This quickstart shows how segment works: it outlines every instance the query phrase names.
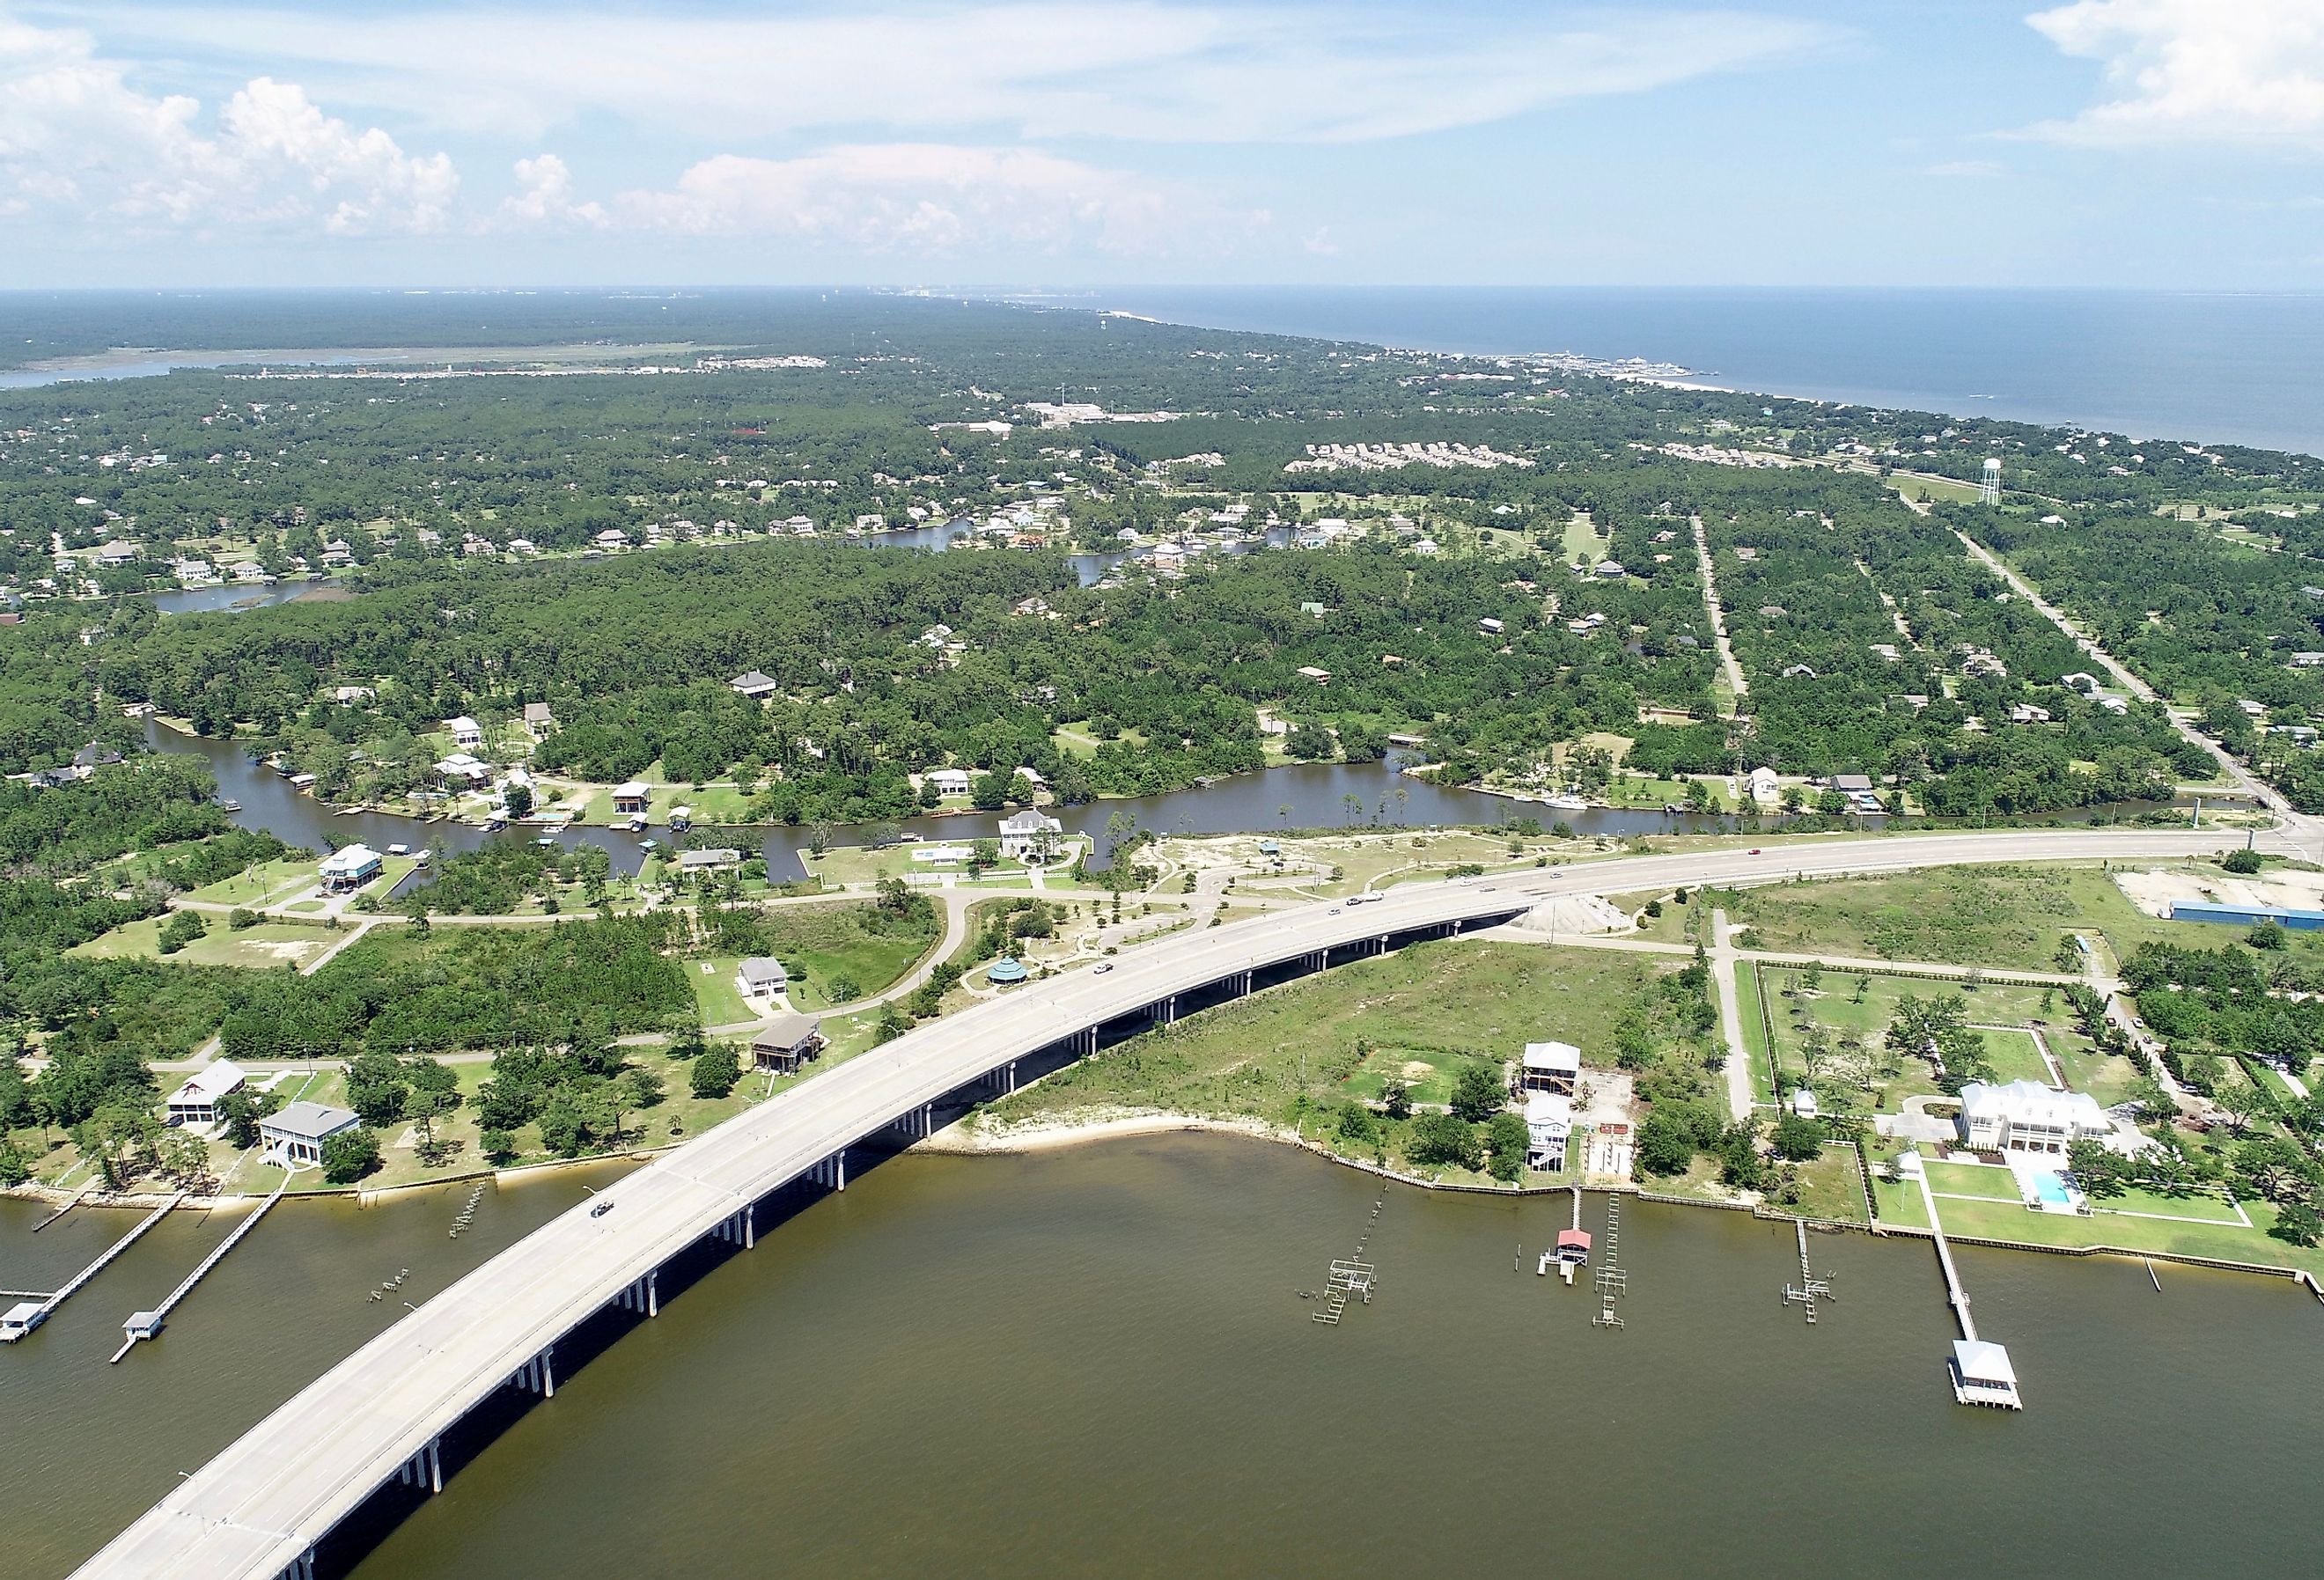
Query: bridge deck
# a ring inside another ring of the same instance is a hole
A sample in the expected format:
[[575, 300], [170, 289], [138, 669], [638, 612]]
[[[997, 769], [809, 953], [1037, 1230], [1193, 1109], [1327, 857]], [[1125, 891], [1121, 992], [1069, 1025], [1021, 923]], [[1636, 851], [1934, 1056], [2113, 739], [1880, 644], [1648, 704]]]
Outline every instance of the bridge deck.
[[835, 1067], [666, 1154], [606, 1191], [614, 1209], [597, 1218], [577, 1206], [493, 1258], [326, 1372], [180, 1484], [77, 1572], [81, 1580], [205, 1580], [273, 1576], [291, 1566], [404, 1464], [575, 1326], [722, 1223], [835, 1152], [1019, 1057], [1176, 994], [1338, 945], [1511, 912], [1554, 895], [1886, 871], [1969, 862], [2177, 855], [2241, 842], [2231, 834], [2078, 832], [1855, 838], [1748, 855], [1741, 851], [1624, 858], [1458, 883], [1403, 885], [1379, 903], [1276, 913], [1164, 942], [1125, 956], [1113, 973], [1072, 972], [907, 1033], [886, 1046]]

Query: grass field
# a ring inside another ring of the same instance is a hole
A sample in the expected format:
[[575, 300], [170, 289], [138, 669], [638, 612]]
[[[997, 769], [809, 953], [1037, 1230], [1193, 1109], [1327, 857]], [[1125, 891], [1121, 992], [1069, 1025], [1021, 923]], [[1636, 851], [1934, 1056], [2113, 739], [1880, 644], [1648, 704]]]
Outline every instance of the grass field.
[[1755, 1099], [1772, 1102], [1775, 1098], [1775, 1057], [1769, 1043], [1759, 974], [1745, 966], [1737, 972], [1736, 990], [1743, 1039], [1750, 1058], [1750, 1073]]
[[[230, 929], [224, 916], [205, 914], [208, 933], [166, 958], [187, 965], [220, 965], [263, 970], [286, 966], [303, 966], [329, 948], [345, 935], [322, 927], [268, 922], [238, 931]], [[166, 917], [127, 923], [68, 952], [73, 955], [97, 957], [161, 957], [157, 936]]]
[[1561, 557], [1570, 562], [1581, 558], [1593, 565], [1604, 558], [1608, 539], [1599, 531], [1587, 513], [1577, 512], [1564, 525], [1561, 543]]
[[718, 956], [685, 963], [704, 1027], [733, 1025], [758, 1018], [759, 1012], [742, 995], [734, 982], [740, 956]]
[[[1987, 1058], [2002, 1080], [2030, 1079], [2051, 1084], [2048, 1071], [2025, 1028], [2037, 1026], [2070, 1076], [2076, 1067], [2107, 1080], [2100, 1102], [2118, 1101], [2134, 1077], [2123, 1059], [2099, 1060], [2092, 1046], [2073, 1029], [2061, 995], [2039, 987], [1987, 982], [1969, 989], [1959, 984], [1827, 969], [1812, 993], [1800, 970], [1765, 966], [1743, 975], [1757, 978], [1775, 1027], [1774, 1056], [1779, 1068], [1811, 1078], [1828, 1105], [1845, 1101], [1881, 1113], [1896, 1113], [1904, 1098], [1937, 1090], [1926, 1062], [1892, 1054], [1882, 1045], [1901, 998], [1965, 994], [1969, 1019], [1985, 1040]], [[1824, 1030], [1828, 1052], [1812, 1076], [1805, 1046], [1812, 1027]], [[1747, 1002], [1747, 1039], [1753, 1031]]]
[[[1737, 926], [1753, 928], [1758, 947], [1775, 951], [1944, 963], [2026, 970], [2054, 971], [2060, 945], [2076, 933], [2100, 935], [2120, 959], [2147, 940], [2215, 948], [2238, 936], [2231, 928], [2196, 928], [2148, 917], [2129, 901], [2107, 871], [2085, 865], [2032, 864], [1932, 870], [1890, 876], [1781, 884], [1733, 892], [1720, 898]], [[2324, 961], [2324, 935], [2293, 933], [2285, 947]]]
[[1419, 945], [1204, 1012], [1164, 1033], [1147, 1034], [1062, 1071], [997, 1104], [998, 1114], [1016, 1120], [1130, 1104], [1293, 1124], [1314, 1110], [1377, 1092], [1380, 1077], [1412, 1060], [1444, 1069], [1466, 1056], [1499, 1062], [1516, 1056], [1526, 1040], [1558, 1039], [1575, 1043], [1590, 1057], [1609, 1046], [1614, 1019], [1652, 980], [1685, 964], [1681, 960], [1580, 948], [1453, 941]]
[[766, 913], [774, 955], [792, 975], [788, 995], [795, 1007], [811, 1012], [834, 1005], [833, 983], [843, 975], [853, 982], [857, 997], [879, 992], [908, 972], [936, 942], [942, 930], [941, 913], [934, 913], [923, 926], [899, 927], [868, 903], [782, 907]]
[[1390, 1045], [1373, 1049], [1341, 1086], [1344, 1094], [1370, 1102], [1379, 1100], [1389, 1080], [1402, 1080], [1409, 1088], [1413, 1102], [1440, 1105], [1450, 1103], [1459, 1066], [1471, 1060], [1449, 1049]]
[[194, 901], [241, 906], [255, 909], [315, 887], [319, 882], [319, 858], [296, 855], [256, 864], [237, 875], [196, 890], [187, 897]]

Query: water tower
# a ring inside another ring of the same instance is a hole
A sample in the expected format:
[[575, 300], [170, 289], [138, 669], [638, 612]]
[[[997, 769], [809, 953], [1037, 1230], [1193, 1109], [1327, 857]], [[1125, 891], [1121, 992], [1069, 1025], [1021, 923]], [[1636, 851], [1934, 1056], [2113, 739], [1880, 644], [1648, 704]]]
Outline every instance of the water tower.
[[2000, 503], [2001, 490], [2002, 463], [1998, 457], [1987, 457], [1983, 463], [1978, 496], [1979, 504], [1988, 505], [1997, 505]]

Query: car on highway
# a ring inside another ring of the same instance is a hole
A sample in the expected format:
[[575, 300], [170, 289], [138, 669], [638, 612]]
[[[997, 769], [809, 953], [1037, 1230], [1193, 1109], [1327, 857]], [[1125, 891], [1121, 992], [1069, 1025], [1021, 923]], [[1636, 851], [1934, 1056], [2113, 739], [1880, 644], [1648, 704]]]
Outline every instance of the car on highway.
[[1112, 962], [1100, 962], [1093, 968], [1094, 974], [1103, 974], [1111, 972], [1114, 967]]
[[594, 1218], [601, 1217], [612, 1210], [614, 1205], [613, 1201], [608, 1197], [600, 1197], [591, 1208], [589, 1215]]
[[1752, 847], [1747, 851], [1747, 855], [1757, 856], [1763, 853], [1759, 847]]

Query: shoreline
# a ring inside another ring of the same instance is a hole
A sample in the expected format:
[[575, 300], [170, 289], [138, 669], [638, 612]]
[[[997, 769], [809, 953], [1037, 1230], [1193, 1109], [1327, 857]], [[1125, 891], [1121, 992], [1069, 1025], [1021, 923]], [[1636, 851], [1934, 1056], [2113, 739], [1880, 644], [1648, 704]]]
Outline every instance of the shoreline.
[[[1055, 1116], [985, 1131], [974, 1113], [904, 1150], [908, 1155], [968, 1158], [1034, 1157], [1110, 1141], [1180, 1134], [1222, 1135], [1290, 1147], [1333, 1164], [1423, 1190], [1517, 1199], [1564, 1196], [1573, 1191], [1629, 1197], [1656, 1205], [1748, 1214], [1759, 1222], [1803, 1224], [1822, 1232], [1864, 1233], [1876, 1239], [1935, 1239], [1923, 1226], [1824, 1218], [1768, 1208], [1761, 1202], [1716, 1200], [1665, 1194], [1634, 1180], [1532, 1187], [1492, 1185], [1425, 1178], [1334, 1151], [1325, 1144], [1257, 1118], [1223, 1118], [1169, 1110], [1091, 1109], [1084, 1118]], [[682, 1142], [663, 1146], [453, 1173], [433, 1179], [375, 1187], [355, 1185], [287, 1194], [284, 1200], [353, 1200], [359, 1207], [398, 1196], [488, 1179], [496, 1188], [577, 1168], [649, 1163]], [[2324, 1304], [2324, 1282], [2303, 1269], [2178, 1252], [2104, 1245], [2074, 1246], [1948, 1233], [1950, 1241], [1995, 1249], [2076, 1258], [2107, 1256], [2289, 1280]], [[150, 1211], [171, 1201], [171, 1192], [135, 1192], [83, 1199], [83, 1193], [29, 1183], [0, 1188], [0, 1199], [31, 1200], [56, 1208], [70, 1205]], [[177, 1210], [204, 1212], [253, 1207], [265, 1198], [263, 1192], [184, 1197]]]

